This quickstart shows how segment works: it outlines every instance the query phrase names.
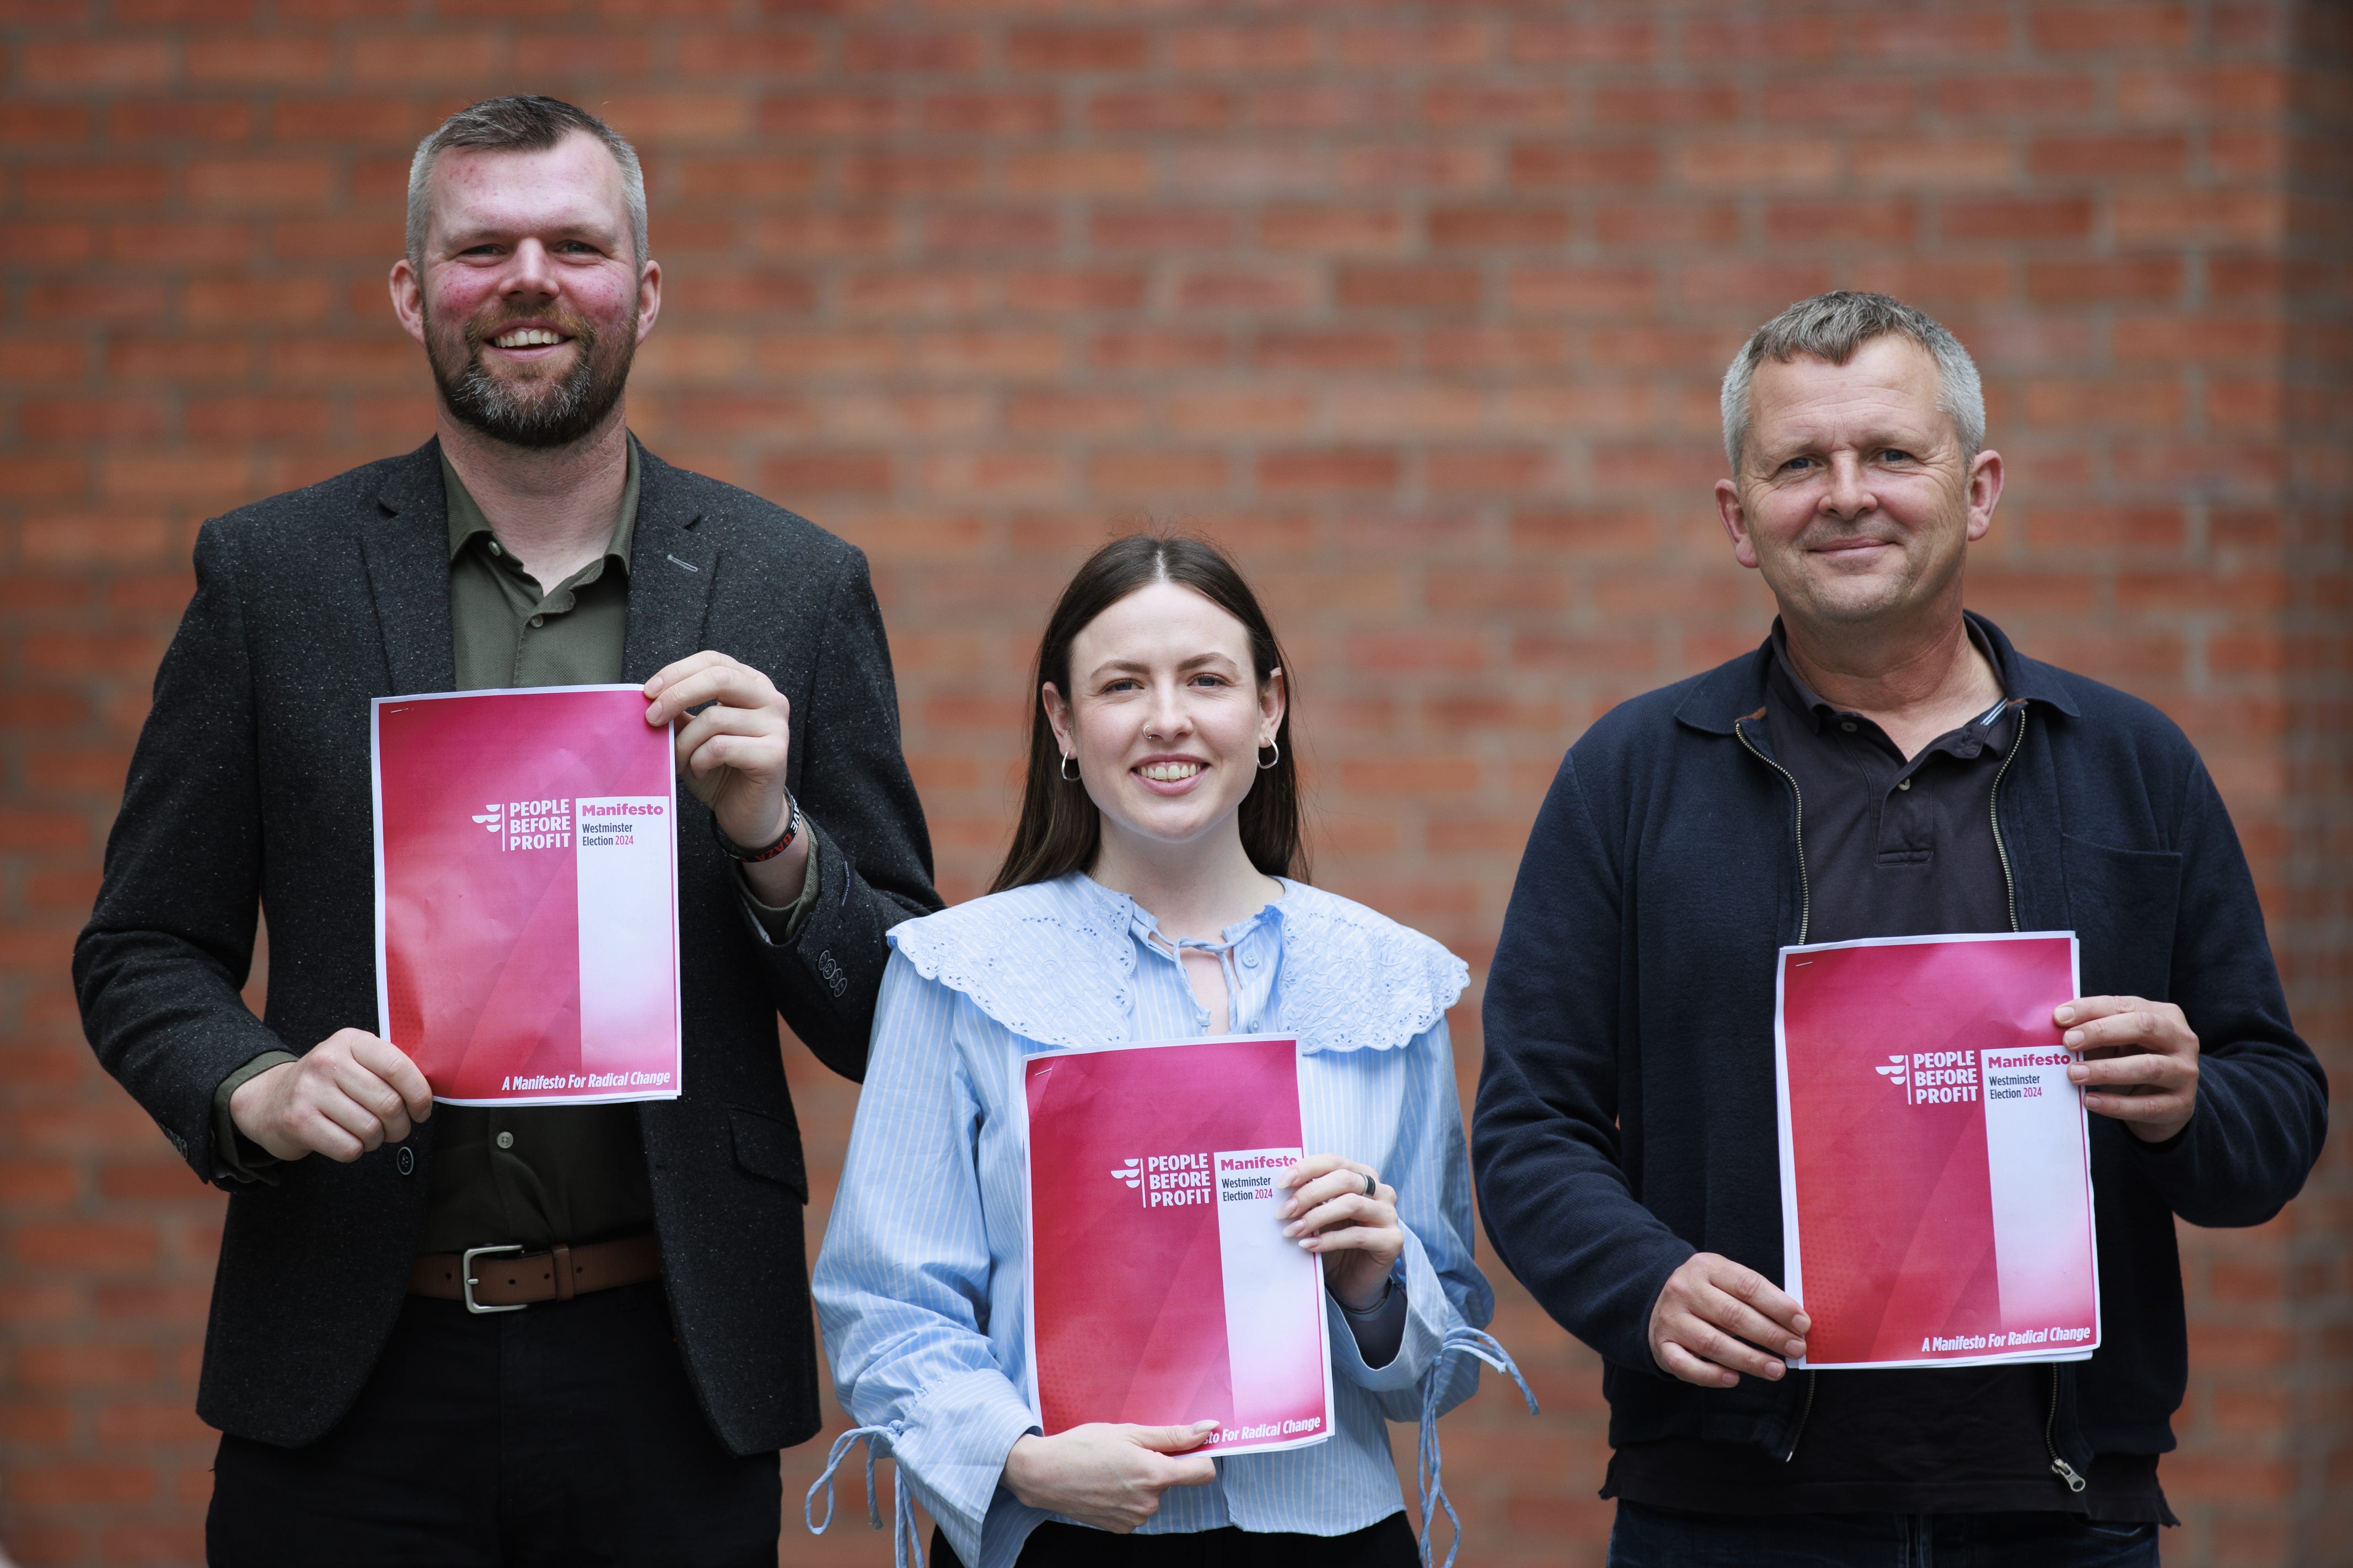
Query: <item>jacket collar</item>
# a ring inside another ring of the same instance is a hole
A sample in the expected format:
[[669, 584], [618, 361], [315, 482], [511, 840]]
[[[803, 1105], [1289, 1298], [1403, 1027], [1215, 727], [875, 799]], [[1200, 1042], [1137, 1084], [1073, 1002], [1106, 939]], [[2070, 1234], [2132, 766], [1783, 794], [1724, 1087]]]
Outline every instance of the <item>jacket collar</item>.
[[[1680, 723], [1710, 734], [1732, 735], [1736, 721], [1760, 710], [1775, 650], [1769, 637], [1754, 651], [1729, 661], [1694, 679], [1673, 714]], [[2010, 675], [2011, 697], [2048, 705], [2073, 719], [2081, 713], [2063, 671], [2021, 655], [2003, 632], [1983, 616], [1964, 612], [2002, 657]]]
[[[394, 695], [450, 690], [456, 686], [450, 611], [447, 503], [438, 437], [391, 463], [363, 523], [362, 550]], [[622, 679], [635, 684], [703, 647], [710, 598], [720, 551], [696, 529], [702, 515], [687, 477], [638, 446], [639, 500], [628, 564], [629, 586]]]
[[394, 696], [449, 690], [456, 685], [450, 614], [446, 498], [440, 470], [438, 437], [392, 463], [363, 521], [361, 547]]

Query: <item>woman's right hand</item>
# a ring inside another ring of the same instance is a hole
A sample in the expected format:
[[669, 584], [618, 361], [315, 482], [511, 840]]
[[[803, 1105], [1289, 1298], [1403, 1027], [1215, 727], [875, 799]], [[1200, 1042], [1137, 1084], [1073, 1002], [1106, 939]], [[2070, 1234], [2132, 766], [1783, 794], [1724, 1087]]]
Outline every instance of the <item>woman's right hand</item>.
[[1081, 1425], [1051, 1436], [1026, 1435], [1016, 1441], [1004, 1465], [1002, 1483], [1024, 1504], [1120, 1534], [1134, 1531], [1158, 1510], [1162, 1493], [1170, 1487], [1208, 1485], [1217, 1478], [1212, 1458], [1189, 1453], [1219, 1430], [1217, 1421], [1203, 1421], [1188, 1426], [1153, 1426], [1100, 1423]]

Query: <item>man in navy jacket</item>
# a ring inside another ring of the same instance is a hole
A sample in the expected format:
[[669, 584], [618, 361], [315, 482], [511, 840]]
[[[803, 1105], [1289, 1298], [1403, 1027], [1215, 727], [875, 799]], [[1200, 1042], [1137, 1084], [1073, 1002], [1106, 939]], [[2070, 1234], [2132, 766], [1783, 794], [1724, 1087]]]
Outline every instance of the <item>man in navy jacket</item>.
[[[1736, 556], [1772, 588], [1781, 615], [1757, 652], [1615, 709], [1572, 747], [1536, 819], [1484, 999], [1486, 1052], [1472, 1133], [1479, 1196], [1497, 1252], [1558, 1321], [1602, 1353], [1611, 1415], [1612, 1564], [1889, 1563], [1974, 1553], [2016, 1563], [2153, 1563], [2168, 1511], [2156, 1473], [2186, 1381], [2185, 1328], [2174, 1223], [2242, 1226], [2268, 1220], [2300, 1189], [2325, 1136], [2324, 1077], [2290, 1024], [2249, 871], [2213, 781], [2181, 731], [2146, 702], [2027, 658], [1962, 603], [1967, 549], [1989, 531], [2003, 482], [1973, 363], [1948, 331], [1894, 300], [1843, 291], [1795, 305], [1755, 333], [1725, 379], [1728, 479], [1715, 491]], [[1778, 948], [1854, 938], [2039, 930], [2077, 932], [2084, 994], [2056, 1010], [2090, 1119], [2104, 1339], [2090, 1361], [2037, 1366], [1792, 1373], [1811, 1324], [1783, 1290], [1773, 1041]]]

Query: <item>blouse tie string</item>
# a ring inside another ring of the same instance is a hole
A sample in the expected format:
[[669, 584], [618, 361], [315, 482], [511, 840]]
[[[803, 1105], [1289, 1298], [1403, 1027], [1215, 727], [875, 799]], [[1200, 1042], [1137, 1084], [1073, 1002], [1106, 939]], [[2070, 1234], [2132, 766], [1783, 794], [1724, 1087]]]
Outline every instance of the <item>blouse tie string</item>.
[[1431, 1527], [1436, 1510], [1442, 1508], [1453, 1531], [1442, 1568], [1452, 1568], [1461, 1541], [1460, 1518], [1444, 1491], [1440, 1477], [1442, 1459], [1438, 1434], [1439, 1406], [1445, 1383], [1440, 1374], [1451, 1354], [1466, 1354], [1497, 1371], [1506, 1373], [1517, 1384], [1532, 1415], [1539, 1413], [1535, 1396], [1508, 1352], [1493, 1337], [1466, 1325], [1455, 1325], [1443, 1333], [1435, 1359], [1424, 1377], [1417, 1467], [1421, 1496], [1421, 1522], [1419, 1533], [1419, 1550], [1423, 1568], [1432, 1568]]
[[[877, 1501], [875, 1467], [879, 1450], [887, 1449], [903, 1427], [903, 1423], [860, 1426], [841, 1434], [831, 1446], [824, 1469], [805, 1496], [804, 1521], [812, 1534], [823, 1535], [834, 1514], [833, 1479], [851, 1447], [862, 1441], [866, 1446], [865, 1468], [866, 1492], [871, 1528], [880, 1531], [883, 1527]], [[892, 1484], [893, 1502], [892, 1538], [894, 1568], [924, 1568], [912, 1496], [903, 1474], [895, 1466]], [[826, 1513], [822, 1521], [814, 1518], [814, 1505], [820, 1489], [825, 1493]]]

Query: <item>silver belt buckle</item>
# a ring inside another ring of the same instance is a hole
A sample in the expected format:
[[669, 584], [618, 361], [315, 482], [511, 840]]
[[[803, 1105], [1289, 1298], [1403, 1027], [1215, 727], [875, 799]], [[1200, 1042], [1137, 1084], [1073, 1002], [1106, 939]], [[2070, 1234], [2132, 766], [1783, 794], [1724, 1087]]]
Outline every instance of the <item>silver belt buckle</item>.
[[471, 1314], [485, 1315], [523, 1310], [528, 1303], [496, 1305], [478, 1304], [474, 1299], [473, 1289], [480, 1281], [471, 1273], [474, 1259], [484, 1255], [507, 1253], [521, 1254], [526, 1249], [520, 1244], [504, 1244], [494, 1246], [477, 1247], [464, 1250], [461, 1258], [461, 1292], [464, 1307]]

